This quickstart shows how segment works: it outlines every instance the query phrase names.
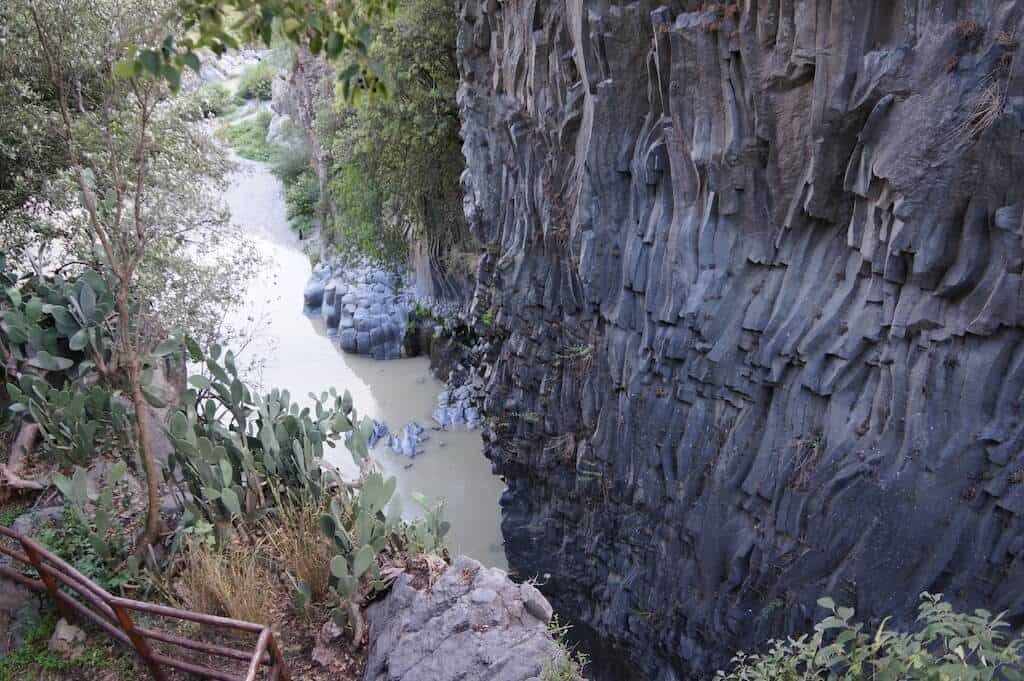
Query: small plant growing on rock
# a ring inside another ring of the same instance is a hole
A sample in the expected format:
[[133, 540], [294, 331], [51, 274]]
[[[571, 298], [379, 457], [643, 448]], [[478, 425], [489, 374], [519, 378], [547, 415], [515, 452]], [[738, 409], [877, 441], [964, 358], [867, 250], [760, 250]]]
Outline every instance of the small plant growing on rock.
[[983, 26], [977, 22], [971, 19], [966, 19], [959, 21], [956, 25], [955, 30], [957, 37], [967, 42], [972, 42], [980, 39], [984, 34], [985, 30]]
[[571, 626], [561, 624], [556, 613], [548, 626], [549, 631], [558, 645], [559, 650], [554, 657], [544, 663], [540, 677], [540, 681], [580, 681], [584, 680], [583, 671], [589, 663], [589, 657], [568, 644], [565, 638]]
[[1020, 44], [1015, 33], [1003, 30], [996, 34], [996, 42], [1001, 46], [1009, 50], [1016, 50]]

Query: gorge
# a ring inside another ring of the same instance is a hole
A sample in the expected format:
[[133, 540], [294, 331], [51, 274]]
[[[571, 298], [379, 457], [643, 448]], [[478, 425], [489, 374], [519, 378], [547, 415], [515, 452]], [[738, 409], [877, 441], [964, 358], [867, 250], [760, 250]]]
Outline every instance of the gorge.
[[[504, 481], [502, 528], [509, 565], [520, 578], [542, 577], [542, 591], [592, 646], [596, 678], [686, 679], [725, 667], [734, 652], [811, 627], [823, 594], [869, 618], [911, 625], [921, 591], [942, 592], [960, 607], [983, 606], [1021, 621], [1022, 396], [1021, 275], [1024, 268], [1024, 68], [1017, 56], [1024, 11], [1018, 2], [878, 2], [606, 3], [462, 0], [458, 7], [459, 110], [466, 168], [462, 178], [466, 219], [481, 248], [474, 277], [449, 277], [430, 243], [413, 243], [410, 265], [419, 293], [470, 325], [486, 348], [475, 367], [486, 380], [484, 452]], [[281, 101], [316, 144], [317, 109], [334, 75], [315, 59], [299, 57]], [[320, 182], [329, 181], [329, 149], [318, 147]]]
[[485, 246], [473, 301], [477, 313], [493, 308], [501, 335], [490, 370], [486, 453], [505, 480], [503, 527], [509, 563], [522, 574], [551, 574], [544, 590], [557, 608], [615, 644], [649, 680], [683, 679], [724, 666], [733, 650], [810, 627], [817, 597], [828, 594], [870, 619], [890, 615], [908, 625], [920, 591], [943, 592], [962, 607], [986, 606], [1021, 622], [1022, 397], [1021, 290], [1024, 183], [1024, 64], [1018, 54], [1024, 6], [1006, 1], [932, 1], [748, 0], [744, 2], [617, 3], [463, 0], [459, 5], [460, 108], [466, 160], [465, 201], [471, 228]]
[[[340, 352], [335, 339], [328, 337], [319, 315], [307, 313], [299, 303], [311, 267], [295, 234], [288, 229], [279, 181], [261, 164], [240, 159], [241, 167], [231, 178], [226, 199], [235, 223], [256, 242], [267, 261], [266, 268], [272, 275], [254, 279], [244, 293], [245, 305], [240, 312], [255, 319], [258, 331], [251, 337], [247, 348], [238, 347], [240, 356], [261, 360], [255, 372], [263, 385], [287, 388], [299, 401], [310, 403], [304, 396], [334, 386], [349, 391], [362, 416], [368, 416], [396, 431], [407, 423], [431, 424], [430, 415], [443, 385], [431, 375], [425, 358], [379, 361]], [[479, 432], [457, 427], [446, 431], [430, 431], [419, 446], [423, 453], [412, 460], [388, 450], [382, 443], [376, 447], [376, 458], [384, 472], [397, 478], [399, 494], [407, 501], [406, 514], [415, 515], [412, 493], [422, 493], [433, 499], [445, 498], [447, 515], [460, 520], [452, 526], [450, 542], [452, 552], [468, 554], [490, 566], [506, 567], [498, 526], [497, 500], [503, 487], [480, 454], [481, 442]], [[347, 451], [332, 451], [327, 461], [351, 479], [359, 475]]]
[[[263, 625], [250, 664], [283, 660], [303, 678], [338, 681], [664, 681], [820, 678], [962, 679], [1024, 675], [1024, 229], [1024, 0], [321, 0], [14, 2], [0, 11], [0, 84], [13, 113], [0, 116], [0, 513], [7, 543], [31, 535], [109, 592]], [[0, 580], [0, 674], [46, 667], [28, 652], [68, 624], [33, 625], [41, 616], [27, 589]], [[70, 681], [79, 670], [66, 658], [56, 681]]]

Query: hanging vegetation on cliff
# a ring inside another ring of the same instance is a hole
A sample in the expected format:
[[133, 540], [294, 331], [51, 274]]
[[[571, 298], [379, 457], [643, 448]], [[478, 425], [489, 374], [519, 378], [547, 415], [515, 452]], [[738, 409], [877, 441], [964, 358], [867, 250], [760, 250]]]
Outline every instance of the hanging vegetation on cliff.
[[459, 77], [454, 54], [456, 20], [454, 5], [438, 0], [415, 0], [402, 6], [380, 29], [369, 53], [386, 74], [391, 96], [348, 98], [340, 88], [333, 106], [332, 124], [323, 126], [323, 144], [331, 149], [334, 163], [328, 188], [335, 210], [333, 224], [328, 225], [329, 239], [340, 248], [391, 262], [403, 261], [408, 237], [416, 237], [445, 252], [468, 237], [463, 218], [459, 178], [463, 169], [455, 94]]

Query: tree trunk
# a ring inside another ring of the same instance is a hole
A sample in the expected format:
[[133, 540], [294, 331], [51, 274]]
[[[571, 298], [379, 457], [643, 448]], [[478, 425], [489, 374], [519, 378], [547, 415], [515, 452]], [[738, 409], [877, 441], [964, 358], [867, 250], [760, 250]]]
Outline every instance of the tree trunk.
[[149, 547], [156, 544], [162, 528], [160, 513], [160, 468], [155, 456], [150, 436], [150, 416], [143, 390], [143, 370], [139, 349], [131, 340], [132, 320], [128, 297], [129, 283], [131, 279], [130, 271], [117, 271], [118, 285], [116, 299], [118, 315], [118, 329], [120, 349], [127, 377], [135, 414], [135, 427], [138, 452], [146, 478], [147, 512], [145, 527], [135, 547], [136, 556], [144, 557]]
[[40, 430], [38, 424], [25, 422], [20, 428], [10, 451], [7, 464], [0, 464], [0, 502], [4, 501], [12, 495], [14, 491], [40, 491], [49, 486], [42, 482], [30, 479], [25, 479], [21, 475], [27, 456], [34, 450], [36, 442], [40, 434]]
[[160, 515], [160, 467], [155, 457], [149, 430], [150, 416], [142, 390], [138, 358], [132, 358], [131, 382], [132, 400], [134, 405], [136, 434], [139, 448], [139, 452], [146, 478], [147, 502], [148, 507], [144, 532], [136, 549], [142, 551], [156, 543], [162, 528], [162, 521]]

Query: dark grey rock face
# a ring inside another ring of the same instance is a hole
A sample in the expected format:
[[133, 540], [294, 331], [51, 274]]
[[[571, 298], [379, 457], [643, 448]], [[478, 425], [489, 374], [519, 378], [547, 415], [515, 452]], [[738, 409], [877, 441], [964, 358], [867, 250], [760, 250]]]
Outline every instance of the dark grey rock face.
[[479, 385], [475, 382], [462, 385], [456, 388], [443, 390], [438, 396], [437, 405], [432, 414], [434, 421], [442, 428], [447, 428], [463, 426], [472, 429], [479, 427], [480, 423], [480, 415], [478, 405], [483, 397], [483, 382], [479, 380]]
[[515, 584], [501, 570], [484, 567], [474, 560], [461, 555], [433, 584], [415, 584], [408, 574], [400, 576], [388, 596], [368, 609], [369, 649], [364, 681], [537, 681], [546, 663], [559, 655], [559, 650], [546, 629], [552, 614], [551, 606], [536, 588], [528, 584]]
[[649, 679], [678, 679], [724, 665], [733, 649], [809, 626], [817, 597], [827, 594], [868, 618], [892, 613], [906, 623], [922, 589], [943, 592], [961, 606], [982, 605], [1024, 619], [1024, 349], [1022, 285], [1024, 266], [1024, 65], [1022, 3], [1003, 0], [920, 0], [625, 3], [459, 0], [466, 214], [487, 250], [478, 277], [476, 311], [494, 310], [502, 347], [488, 373], [489, 456], [508, 481], [503, 526], [509, 563], [523, 575], [551, 573], [546, 590], [558, 611], [581, 620], [624, 650]]

